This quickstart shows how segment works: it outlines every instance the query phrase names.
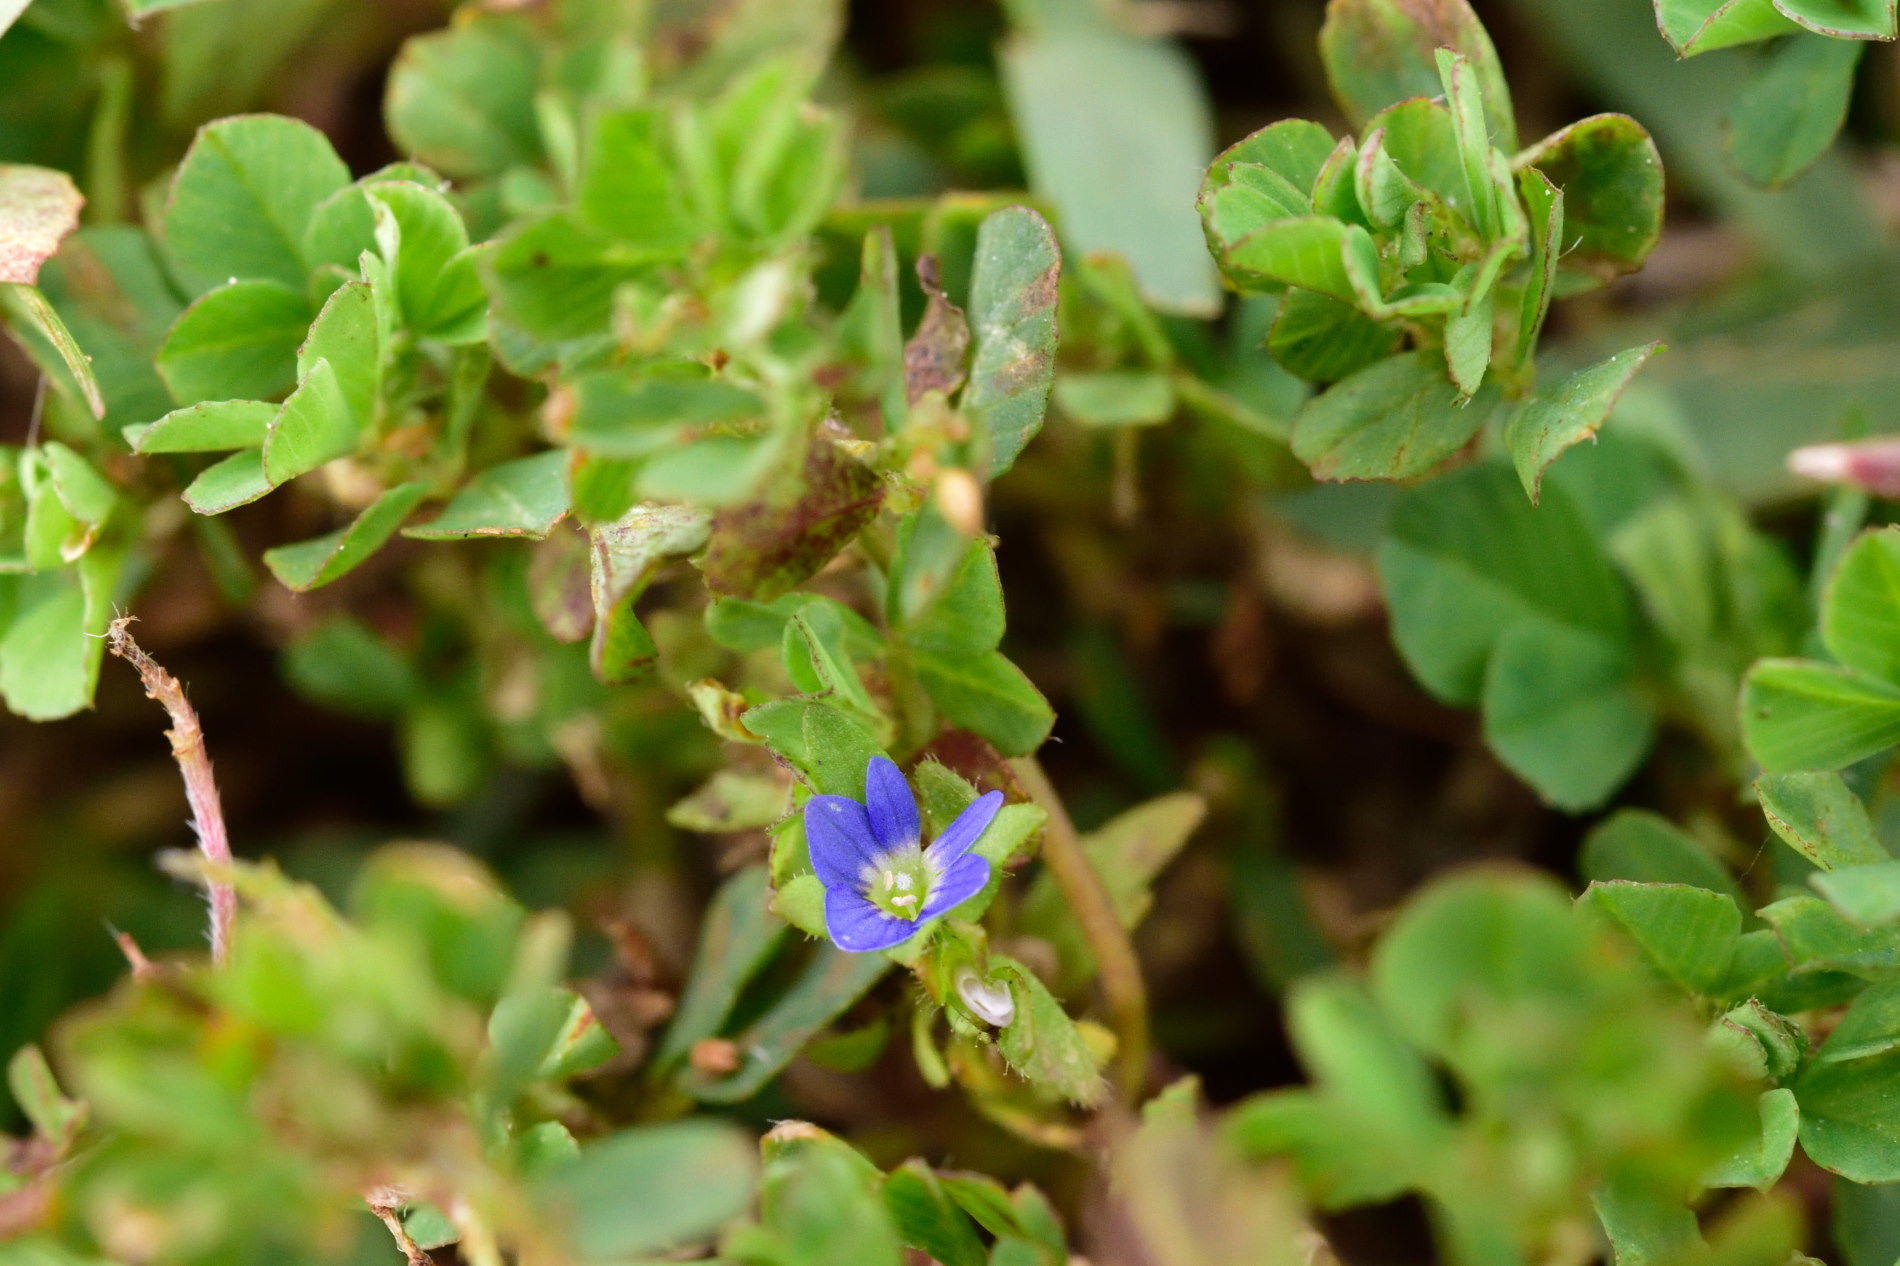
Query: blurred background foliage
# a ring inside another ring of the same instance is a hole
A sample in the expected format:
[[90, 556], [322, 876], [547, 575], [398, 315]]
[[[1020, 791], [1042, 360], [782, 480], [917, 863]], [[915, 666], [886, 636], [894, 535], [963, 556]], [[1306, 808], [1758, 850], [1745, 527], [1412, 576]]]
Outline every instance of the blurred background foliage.
[[[1085, 832], [1176, 788], [1204, 796], [1207, 818], [1162, 875], [1137, 937], [1162, 1073], [1195, 1075], [1215, 1106], [1316, 1077], [1312, 1016], [1370, 1006], [1345, 985], [1303, 985], [1308, 1042], [1296, 1058], [1284, 1007], [1290, 982], [1341, 963], [1359, 967], [1403, 900], [1441, 872], [1481, 862], [1517, 862], [1573, 883], [1589, 818], [1556, 812], [1492, 753], [1479, 717], [1422, 691], [1398, 653], [1373, 560], [1402, 494], [1387, 483], [1315, 485], [1284, 444], [1306, 389], [1260, 350], [1271, 306], [1225, 294], [1194, 215], [1194, 192], [1215, 153], [1273, 120], [1306, 116], [1344, 133], [1317, 51], [1321, 0], [1136, 0], [1100, 9], [1077, 0], [862, 0], [654, 0], [655, 63], [687, 70], [758, 47], [841, 38], [814, 94], [848, 119], [850, 197], [819, 227], [818, 286], [840, 308], [857, 280], [862, 229], [888, 201], [968, 193], [964, 234], [995, 191], [1032, 190], [1066, 244], [1062, 367], [1050, 420], [988, 504], [1011, 618], [1005, 648], [1055, 707], [1044, 764]], [[305, 595], [215, 565], [321, 529], [322, 506], [278, 496], [234, 515], [214, 549], [164, 536], [138, 606], [140, 639], [187, 684], [208, 732], [234, 844], [346, 906], [373, 848], [395, 839], [441, 840], [482, 860], [523, 907], [572, 913], [576, 974], [673, 995], [687, 975], [712, 893], [737, 867], [766, 857], [766, 833], [668, 813], [720, 767], [720, 744], [665, 683], [621, 688], [593, 736], [505, 712], [506, 682], [484, 677], [472, 644], [523, 637], [511, 593], [445, 545], [401, 540], [332, 587]], [[1643, 0], [1473, 0], [1497, 45], [1526, 138], [1599, 111], [1626, 111], [1650, 129], [1669, 175], [1665, 231], [1643, 271], [1557, 307], [1544, 341], [1553, 366], [1570, 369], [1644, 342], [1667, 344], [1624, 398], [1617, 424], [1667, 450], [1693, 486], [1733, 500], [1780, 550], [1792, 616], [1702, 629], [1676, 705], [1656, 705], [1654, 745], [1597, 811], [1640, 807], [1686, 825], [1764, 895], [1788, 859], [1749, 804], [1730, 709], [1740, 672], [1756, 654], [1797, 650], [1807, 622], [1798, 586], [1824, 515], [1782, 461], [1796, 445], [1900, 428], [1899, 63], [1884, 43], [1859, 58], [1841, 142], [1775, 190], [1738, 171], [1727, 122], [1774, 56], [1746, 47], [1679, 62]], [[393, 143], [383, 114], [404, 43], [451, 20], [433, 0], [221, 0], [126, 20], [112, 0], [35, 0], [0, 41], [0, 162], [58, 167], [79, 180], [92, 229], [147, 217], [199, 125], [230, 113], [277, 111], [315, 124], [359, 177], [428, 147], [426, 118]], [[125, 973], [114, 929], [158, 956], [202, 944], [202, 902], [151, 864], [183, 838], [175, 774], [132, 673], [108, 661], [93, 710], [51, 725], [0, 717], [0, 1053], [14, 1051]], [[1118, 1256], [1135, 1225], [1173, 1211], [1107, 1197], [1074, 1153], [1038, 1148], [928, 1087], [880, 1008], [904, 988], [892, 981], [732, 1114], [751, 1125], [798, 1117], [848, 1137], [884, 1167], [916, 1154], [1044, 1187], [1098, 1261], [1240, 1261], [1243, 1256]], [[1421, 1192], [1484, 1225], [1499, 1192], [1390, 1174], [1321, 1224], [1345, 1261], [1426, 1261]], [[1900, 1205], [1872, 1186], [1831, 1205], [1827, 1175], [1801, 1160], [1784, 1184], [1852, 1266], [1893, 1260]], [[1119, 1153], [1117, 1180], [1161, 1191], [1153, 1175], [1218, 1164], [1189, 1111], [1161, 1103], [1141, 1144]], [[326, 660], [308, 648], [342, 612], [410, 651], [403, 706], [378, 697], [378, 655]], [[1659, 1011], [1640, 1069], [1592, 1067], [1562, 1094], [1636, 1099], [1687, 1040]], [[1613, 976], [1551, 1021], [1579, 1043], [1604, 1024], [1634, 1034], [1650, 996]], [[39, 371], [8, 343], [0, 346], [0, 440], [22, 443], [35, 423]], [[1589, 950], [1547, 919], [1550, 893], [1529, 878], [1524, 945], [1549, 937], [1553, 997]], [[1561, 1036], [1527, 1069], [1474, 1069], [1397, 1020], [1409, 1040], [1480, 1089], [1565, 1067]], [[462, 207], [477, 232], [535, 193], [498, 179]], [[809, 1174], [767, 1148], [767, 1193], [852, 1179], [814, 1163]], [[1475, 1155], [1500, 1104], [1477, 1095], [1455, 1128]], [[1230, 1128], [1258, 1140], [1308, 1128], [1256, 1107]], [[663, 651], [694, 644], [663, 596], [650, 630]], [[1507, 1200], [1531, 1219], [1564, 1202], [1532, 1177]], [[1560, 1260], [1587, 1260], [1561, 1227], [1524, 1232]], [[1101, 380], [1134, 364], [1174, 388], [1148, 404], [1148, 381]], [[86, 285], [82, 259], [42, 281], [51, 295]], [[1700, 1084], [1673, 1087], [1659, 1112], [1692, 1111]], [[1217, 1200], [1225, 1178], [1195, 1172], [1192, 1200]], [[1726, 1149], [1667, 1158], [1692, 1178]], [[1876, 821], [1892, 818], [1886, 782], [1868, 788]], [[1411, 1051], [1397, 1080], [1441, 1077]], [[1619, 446], [1577, 454], [1577, 482]], [[1491, 1156], [1478, 1174], [1510, 1173], [1522, 1157]], [[906, 328], [925, 305], [905, 281]]]

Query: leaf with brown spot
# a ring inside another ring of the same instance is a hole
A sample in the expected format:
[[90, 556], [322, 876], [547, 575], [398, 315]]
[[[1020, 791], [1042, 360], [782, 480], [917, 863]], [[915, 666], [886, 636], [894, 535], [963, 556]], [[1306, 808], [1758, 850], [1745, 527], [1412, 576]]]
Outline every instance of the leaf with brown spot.
[[716, 593], [768, 601], [785, 593], [820, 570], [874, 518], [883, 500], [884, 486], [878, 475], [828, 440], [813, 438], [807, 450], [801, 478], [784, 481], [788, 491], [768, 501], [725, 508], [715, 516], [703, 566], [707, 585]]
[[84, 199], [69, 176], [59, 171], [32, 166], [0, 164], [0, 282], [36, 285], [41, 265], [57, 250], [61, 241], [76, 229]]
[[912, 405], [933, 389], [948, 398], [964, 381], [971, 333], [964, 312], [949, 300], [940, 283], [936, 257], [924, 254], [917, 260], [917, 278], [927, 298], [927, 309], [914, 335], [904, 346], [904, 373], [906, 405]]
[[987, 442], [987, 473], [992, 479], [1006, 470], [1041, 428], [1053, 381], [1058, 336], [1056, 313], [1061, 257], [1053, 230], [1035, 210], [1021, 206], [1004, 208], [986, 216], [979, 228], [969, 304], [976, 345], [969, 382], [960, 407]]
[[1345, 114], [1357, 127], [1387, 107], [1411, 98], [1439, 96], [1441, 90], [1434, 54], [1444, 47], [1468, 58], [1476, 72], [1491, 142], [1508, 154], [1517, 148], [1517, 132], [1508, 88], [1492, 41], [1466, 0], [1331, 0], [1319, 42], [1330, 85]]

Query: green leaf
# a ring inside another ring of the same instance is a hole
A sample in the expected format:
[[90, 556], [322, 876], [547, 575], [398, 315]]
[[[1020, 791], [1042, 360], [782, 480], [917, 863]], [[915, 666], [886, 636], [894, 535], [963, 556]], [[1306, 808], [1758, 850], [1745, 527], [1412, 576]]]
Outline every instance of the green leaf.
[[39, 1047], [29, 1044], [19, 1047], [7, 1064], [7, 1084], [15, 1103], [41, 1136], [62, 1151], [70, 1144], [88, 1115], [85, 1105], [67, 1098], [61, 1091], [52, 1071]]
[[[174, 259], [202, 291], [221, 280], [272, 281], [302, 295], [312, 263], [302, 254], [305, 234], [317, 205], [350, 183], [349, 173], [321, 132], [299, 121], [270, 114], [223, 119], [200, 130], [173, 180], [164, 215], [164, 237]], [[246, 390], [226, 390], [223, 396], [271, 394]]]
[[[928, 603], [904, 618], [898, 635], [910, 647], [928, 651], [974, 654], [995, 649], [1000, 643], [1005, 630], [1004, 600], [993, 545], [987, 538], [970, 541], [954, 571], [933, 594], [931, 585], [917, 587]], [[902, 599], [911, 578], [901, 566], [892, 569], [891, 582], [893, 608], [902, 612], [908, 605]], [[900, 546], [900, 561], [919, 561], [911, 551]]]
[[[521, 219], [481, 261], [487, 272], [496, 315], [518, 326], [522, 334], [550, 340], [612, 339], [604, 330], [611, 320], [615, 293], [646, 266], [621, 259], [614, 239], [568, 211]], [[537, 367], [545, 367], [561, 352], [557, 349], [538, 352], [545, 358]], [[498, 341], [504, 365], [514, 363]]]
[[1302, 1064], [1324, 1094], [1374, 1123], [1381, 1132], [1400, 1135], [1412, 1150], [1429, 1151], [1447, 1122], [1441, 1094], [1431, 1067], [1396, 1030], [1361, 982], [1344, 975], [1328, 974], [1297, 981], [1287, 999], [1288, 1033]]
[[1690, 994], [1714, 996], [1724, 977], [1740, 934], [1741, 913], [1729, 896], [1698, 887], [1676, 884], [1652, 884], [1611, 881], [1592, 883], [1579, 900], [1581, 906], [1601, 914], [1635, 942], [1647, 960], [1662, 977]]
[[1564, 195], [1541, 171], [1530, 167], [1518, 174], [1517, 189], [1528, 211], [1527, 229], [1530, 258], [1516, 329], [1515, 365], [1521, 368], [1531, 363], [1557, 286], [1557, 276], [1564, 252]]
[[[1212, 246], [1238, 241], [1266, 224], [1283, 219], [1312, 215], [1314, 208], [1306, 189], [1266, 165], [1249, 162], [1223, 164], [1218, 161], [1204, 184], [1200, 200], [1206, 233]], [[1220, 172], [1221, 184], [1213, 184], [1215, 171]]]
[[1793, 1091], [1783, 1086], [1763, 1092], [1759, 1102], [1761, 1136], [1705, 1176], [1704, 1181], [1711, 1187], [1750, 1187], [1765, 1192], [1778, 1181], [1791, 1160], [1799, 1126], [1800, 1111], [1798, 1101]]
[[1411, 900], [1374, 947], [1370, 972], [1374, 995], [1405, 1036], [1426, 1050], [1449, 1056], [1461, 1049], [1461, 1043], [1483, 1042], [1482, 1034], [1468, 1032], [1464, 1020], [1475, 997], [1507, 1002], [1574, 990], [1578, 959], [1588, 942], [1587, 926], [1573, 915], [1568, 898], [1553, 882], [1526, 874], [1473, 874], [1439, 881]]
[[1802, 34], [1782, 42], [1735, 103], [1727, 121], [1726, 146], [1729, 159], [1742, 174], [1760, 184], [1778, 188], [1799, 176], [1833, 143], [1846, 118], [1856, 72], [1865, 44]]
[[730, 1040], [745, 1056], [739, 1070], [722, 1077], [693, 1070], [683, 1077], [684, 1088], [696, 1098], [713, 1103], [735, 1103], [751, 1098], [782, 1070], [811, 1039], [858, 1001], [893, 965], [884, 954], [848, 954], [823, 941], [814, 947], [808, 967], [779, 993], [764, 1014]]
[[846, 1262], [859, 1266], [903, 1266], [906, 1256], [880, 1186], [880, 1175], [859, 1152], [805, 1123], [786, 1123], [783, 1139], [776, 1130], [761, 1143], [768, 1162], [760, 1200], [760, 1237], [772, 1245], [769, 1257], [754, 1257], [789, 1266], [824, 1266]]
[[1491, 143], [1478, 77], [1469, 60], [1449, 48], [1435, 49], [1435, 60], [1444, 96], [1451, 113], [1454, 137], [1465, 179], [1463, 207], [1474, 228], [1488, 241], [1502, 237], [1503, 221], [1499, 203], [1499, 190], [1492, 184], [1490, 170]]
[[479, 473], [453, 497], [434, 521], [403, 529], [403, 536], [425, 540], [451, 540], [490, 537], [544, 539], [569, 511], [567, 479], [568, 454], [558, 448], [493, 466]]
[[[1866, 1186], [1836, 1178], [1830, 1194], [1831, 1213], [1830, 1240], [1838, 1246], [1844, 1266], [1887, 1266], [1891, 1261], [1900, 1260], [1900, 1185]], [[1818, 1259], [1810, 1258], [1798, 1266], [1807, 1266]]]
[[1824, 871], [1889, 861], [1890, 855], [1880, 843], [1865, 806], [1836, 772], [1766, 774], [1752, 784], [1768, 823], [1787, 844]]
[[1782, 898], [1757, 911], [1774, 929], [1789, 963], [1796, 968], [1829, 967], [1864, 975], [1889, 975], [1900, 962], [1900, 950], [1886, 931], [1858, 926], [1820, 898], [1804, 894]]
[[484, 1090], [498, 1108], [506, 1108], [526, 1087], [556, 1045], [570, 1018], [574, 996], [559, 988], [540, 987], [513, 991], [501, 998], [489, 1016], [487, 1028], [488, 1046], [483, 1070]]
[[673, 258], [686, 253], [708, 230], [687, 196], [679, 162], [668, 141], [672, 125], [668, 111], [660, 107], [645, 107], [601, 116], [596, 124], [578, 194], [578, 209], [595, 224], [644, 257]]
[[[112, 426], [148, 421], [166, 412], [174, 403], [153, 366], [154, 351], [183, 305], [160, 259], [157, 244], [146, 231], [126, 225], [108, 225], [85, 229], [67, 240], [39, 276], [46, 300], [58, 310], [75, 345], [59, 344], [50, 358], [34, 348], [28, 351], [52, 375], [54, 386], [86, 398], [89, 377], [94, 378], [107, 409], [106, 421]], [[0, 306], [10, 306], [5, 297], [27, 298], [23, 290], [0, 285]], [[74, 368], [69, 363], [82, 345], [87, 368]], [[66, 383], [69, 372], [79, 379], [70, 389]]]
[[58, 250], [60, 243], [78, 227], [80, 210], [85, 200], [67, 173], [40, 167], [0, 164], [0, 284], [36, 286], [42, 264]]
[[482, 716], [470, 699], [438, 693], [422, 699], [399, 719], [397, 734], [404, 779], [411, 796], [422, 805], [443, 809], [474, 796], [492, 766]]
[[1257, 165], [1272, 172], [1308, 199], [1319, 173], [1337, 145], [1336, 139], [1321, 124], [1303, 119], [1287, 119], [1270, 124], [1222, 152], [1209, 166], [1201, 194], [1203, 206], [1209, 197], [1230, 184], [1237, 168], [1243, 165]]
[[1539, 498], [1545, 469], [1569, 447], [1595, 436], [1633, 376], [1661, 346], [1654, 343], [1618, 353], [1602, 362], [1573, 373], [1560, 382], [1531, 396], [1511, 414], [1503, 435], [1519, 477], [1534, 504]]
[[39, 453], [53, 492], [66, 512], [81, 523], [96, 524], [104, 522], [118, 498], [113, 486], [94, 468], [68, 446], [56, 441], [49, 441], [40, 446]]
[[1799, 1137], [1803, 1148], [1815, 1163], [1856, 1183], [1882, 1183], [1900, 1181], [1900, 1052], [1889, 1052], [1854, 1061], [1812, 1061], [1791, 1086], [1800, 1106]]
[[115, 612], [112, 605], [124, 558], [119, 550], [90, 549], [75, 567], [21, 580], [13, 619], [0, 638], [0, 696], [14, 714], [34, 720], [52, 720], [69, 715], [91, 705], [105, 648], [103, 635]]
[[942, 1266], [986, 1266], [986, 1253], [969, 1215], [954, 1203], [935, 1174], [923, 1161], [913, 1159], [893, 1170], [883, 1183], [885, 1204], [902, 1240], [908, 1245], [922, 1251]]
[[311, 312], [300, 288], [293, 291], [273, 281], [239, 281], [209, 291], [190, 305], [172, 327], [156, 355], [156, 368], [176, 400], [186, 405], [215, 400], [272, 398], [285, 394], [297, 381], [297, 352], [310, 326]]
[[[1213, 119], [1200, 78], [1184, 50], [1168, 42], [1131, 36], [1093, 7], [1070, 5], [1060, 26], [1017, 31], [1003, 46], [999, 58], [1003, 84], [1033, 190], [1056, 205], [1067, 241], [1084, 254], [1110, 252], [1126, 258], [1145, 296], [1160, 307], [1202, 315], [1218, 312], [1220, 297], [1193, 211], [1201, 169], [1213, 152]], [[1099, 91], [1108, 82], [1119, 86], [1114, 94]], [[1144, 172], [1143, 180], [1130, 181], [1131, 171]]]
[[427, 485], [419, 481], [400, 485], [383, 493], [350, 524], [320, 537], [264, 551], [264, 562], [281, 583], [295, 592], [304, 592], [327, 585], [357, 567], [384, 544], [427, 493]]
[[514, 15], [477, 13], [470, 20], [407, 41], [390, 72], [384, 110], [390, 134], [407, 153], [452, 177], [465, 178], [499, 174], [507, 169], [533, 163], [542, 152], [533, 101], [539, 85], [541, 41], [531, 23]]
[[1888, 925], [1900, 919], [1900, 861], [1887, 860], [1866, 864], [1848, 866], [1809, 876], [1811, 885], [1839, 911], [1857, 924], [1870, 927]]
[[534, 1197], [561, 1212], [555, 1224], [566, 1227], [575, 1250], [589, 1261], [605, 1261], [665, 1252], [707, 1239], [750, 1206], [757, 1182], [758, 1162], [745, 1134], [732, 1124], [701, 1118], [626, 1129], [583, 1148], [579, 1160], [552, 1173]]
[[1296, 377], [1315, 383], [1338, 382], [1389, 357], [1399, 346], [1401, 331], [1367, 317], [1353, 304], [1308, 290], [1292, 289], [1281, 299], [1268, 335], [1268, 347], [1275, 360]]
[[1658, 0], [1655, 7], [1658, 27], [1671, 45], [1683, 57], [1786, 34], [1799, 28], [1777, 11], [1771, 0]]
[[183, 498], [193, 511], [202, 515], [216, 515], [260, 499], [275, 487], [265, 475], [263, 449], [255, 448], [234, 453], [202, 471], [184, 491]]
[[1007, 470], [1041, 427], [1053, 379], [1057, 339], [1056, 308], [1062, 259], [1054, 234], [1039, 214], [1026, 207], [1005, 207], [986, 216], [978, 229], [968, 312], [974, 344], [969, 381], [960, 401], [961, 410], [977, 429], [991, 479]]
[[1838, 769], [1900, 743], [1900, 688], [1841, 667], [1795, 660], [1769, 659], [1757, 662], [1744, 679], [1742, 698], [1742, 732], [1747, 749], [1764, 768], [1771, 771]]
[[1069, 1016], [1041, 980], [1016, 960], [999, 954], [990, 955], [990, 979], [1007, 983], [1014, 1003], [1014, 1019], [997, 1034], [998, 1048], [1011, 1068], [1034, 1085], [1054, 1091], [1074, 1103], [1087, 1107], [1100, 1101], [1106, 1088], [1097, 1058]]
[[371, 286], [354, 281], [338, 288], [325, 303], [297, 356], [299, 380], [311, 374], [320, 361], [326, 361], [336, 377], [338, 389], [358, 432], [370, 428], [376, 420], [382, 373], [381, 335]]
[[1829, 581], [1822, 605], [1821, 635], [1830, 653], [1843, 664], [1891, 684], [1900, 684], [1900, 527], [1864, 532], [1845, 553]]
[[1107, 428], [1156, 425], [1167, 421], [1176, 410], [1176, 395], [1171, 381], [1165, 374], [1143, 370], [1068, 371], [1055, 381], [1055, 401], [1069, 417], [1085, 426]]
[[707, 543], [711, 515], [695, 506], [636, 506], [618, 519], [589, 529], [592, 546], [588, 588], [595, 621], [589, 662], [598, 680], [613, 685], [645, 672], [657, 658], [658, 650], [634, 613], [634, 606], [654, 574], [670, 558], [694, 553]]
[[1427, 689], [1439, 697], [1468, 706], [1481, 700], [1492, 650], [1508, 628], [1528, 620], [1545, 620], [1616, 648], [1628, 644], [1631, 610], [1622, 585], [1571, 499], [1555, 486], [1547, 490], [1542, 506], [1530, 507], [1509, 468], [1492, 462], [1452, 474], [1409, 493], [1394, 512], [1378, 563], [1392, 615], [1394, 637], [1405, 660]]
[[1520, 618], [1493, 643], [1483, 690], [1484, 737], [1497, 756], [1555, 806], [1574, 813], [1600, 806], [1638, 767], [1654, 736], [1655, 720], [1651, 707], [1629, 683], [1632, 664], [1627, 648], [1589, 631], [1553, 622]]
[[1397, 479], [1425, 473], [1462, 448], [1483, 425], [1498, 401], [1495, 389], [1469, 401], [1446, 377], [1439, 356], [1420, 349], [1387, 358], [1357, 372], [1307, 403], [1294, 421], [1293, 451], [1321, 480]]
[[721, 885], [707, 908], [690, 974], [673, 1017], [652, 1059], [662, 1069], [684, 1059], [696, 1042], [716, 1035], [731, 1013], [745, 984], [763, 967], [783, 941], [786, 925], [771, 915], [768, 871], [764, 866], [752, 866], [739, 871]]
[[1890, 981], [1873, 985], [1862, 991], [1839, 1019], [1821, 1047], [1814, 1055], [1814, 1063], [1850, 1062], [1900, 1050], [1900, 985]]
[[1337, 0], [1328, 7], [1326, 22], [1320, 34], [1320, 51], [1334, 95], [1355, 125], [1361, 125], [1387, 107], [1411, 98], [1433, 98], [1442, 90], [1434, 56], [1437, 49], [1447, 47], [1470, 61], [1482, 96], [1486, 127], [1494, 143], [1508, 152], [1516, 148], [1516, 130], [1510, 95], [1494, 48], [1484, 28], [1464, 0]]
[[376, 240], [395, 283], [398, 309], [404, 326], [422, 336], [454, 342], [480, 341], [487, 332], [482, 316], [486, 301], [469, 247], [468, 230], [454, 207], [438, 192], [409, 182], [384, 182], [367, 185], [363, 191], [374, 216]]
[[1005, 756], [1027, 755], [1040, 747], [1054, 725], [1054, 712], [1042, 694], [1019, 669], [997, 650], [972, 654], [912, 648], [911, 661], [918, 678], [943, 716], [952, 724], [985, 738]]
[[337, 372], [327, 360], [320, 359], [310, 368], [295, 392], [287, 399], [272, 422], [263, 450], [263, 472], [273, 488], [355, 450], [360, 427]]
[[1591, 830], [1582, 847], [1577, 870], [1585, 880], [1623, 880], [1649, 884], [1685, 884], [1725, 894], [1741, 906], [1742, 894], [1729, 870], [1692, 837], [1661, 816], [1645, 810], [1621, 809]]
[[22, 320], [42, 337], [68, 372], [94, 417], [103, 418], [106, 411], [106, 402], [90, 356], [80, 345], [52, 305], [38, 288], [27, 284], [0, 283], [0, 307], [13, 314], [16, 320]]
[[1560, 264], [1560, 288], [1568, 293], [1597, 286], [1640, 267], [1661, 234], [1663, 210], [1663, 169], [1653, 141], [1641, 124], [1622, 114], [1601, 114], [1579, 121], [1544, 139], [1514, 160], [1516, 168], [1535, 167], [1564, 193], [1564, 236], [1567, 246]]
[[1654, 1266], [1677, 1261], [1694, 1260], [1708, 1251], [1694, 1212], [1678, 1200], [1662, 1197], [1632, 1182], [1606, 1181], [1592, 1193], [1593, 1205], [1614, 1253], [1615, 1266]]
[[387, 719], [398, 715], [417, 699], [421, 691], [420, 678], [408, 660], [355, 619], [339, 615], [326, 620], [301, 635], [285, 649], [284, 675], [302, 694], [329, 708], [373, 719]]
[[1262, 283], [1275, 283], [1300, 287], [1352, 303], [1356, 294], [1343, 255], [1348, 225], [1330, 216], [1317, 215], [1275, 220], [1229, 246], [1219, 257], [1224, 271], [1238, 283], [1249, 288], [1259, 288]]
[[756, 394], [723, 379], [708, 377], [701, 371], [632, 376], [617, 372], [586, 375], [573, 384], [574, 408], [562, 438], [571, 445], [605, 456], [646, 457], [678, 446], [685, 429], [749, 421], [764, 416], [765, 404]]
[[228, 400], [200, 403], [170, 412], [154, 423], [125, 427], [125, 439], [136, 454], [210, 452], [262, 446], [270, 422], [278, 412], [278, 405], [252, 400]]
[[1896, 34], [1896, 0], [1773, 0], [1777, 11], [1806, 30], [1839, 40], [1892, 40]]
[[843, 614], [847, 609], [826, 601], [816, 601], [803, 605], [786, 623], [782, 651], [787, 672], [802, 692], [813, 695], [825, 694], [864, 715], [875, 717], [880, 711], [865, 687], [846, 645], [849, 636]]

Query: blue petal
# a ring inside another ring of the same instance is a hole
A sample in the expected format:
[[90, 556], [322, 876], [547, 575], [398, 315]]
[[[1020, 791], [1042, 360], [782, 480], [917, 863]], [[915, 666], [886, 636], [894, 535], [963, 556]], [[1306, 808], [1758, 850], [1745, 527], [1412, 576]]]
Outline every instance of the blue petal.
[[827, 930], [837, 948], [850, 952], [868, 952], [889, 948], [906, 940], [917, 930], [918, 924], [886, 914], [853, 887], [827, 887], [825, 898], [825, 914]]
[[938, 877], [920, 916], [920, 921], [935, 918], [974, 896], [988, 883], [991, 873], [990, 863], [980, 855], [968, 854], [958, 859]]
[[805, 805], [804, 818], [809, 855], [818, 879], [828, 888], [839, 884], [854, 889], [862, 887], [861, 873], [866, 866], [875, 864], [881, 851], [864, 806], [849, 798], [832, 795], [815, 795]]
[[887, 851], [918, 843], [922, 827], [914, 795], [898, 767], [882, 754], [871, 758], [867, 766], [865, 802], [873, 832], [881, 846]]
[[973, 846], [990, 824], [1004, 803], [1004, 794], [999, 791], [992, 791], [980, 797], [961, 813], [926, 849], [927, 859], [940, 870], [947, 870]]

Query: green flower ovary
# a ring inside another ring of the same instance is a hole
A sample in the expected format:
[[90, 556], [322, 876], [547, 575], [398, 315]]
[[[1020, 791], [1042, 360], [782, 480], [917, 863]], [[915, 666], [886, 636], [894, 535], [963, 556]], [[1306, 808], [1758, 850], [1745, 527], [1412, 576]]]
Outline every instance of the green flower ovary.
[[866, 895], [871, 902], [890, 915], [914, 922], [919, 918], [928, 899], [935, 875], [920, 846], [912, 846], [885, 854], [876, 864], [866, 866], [863, 873]]

